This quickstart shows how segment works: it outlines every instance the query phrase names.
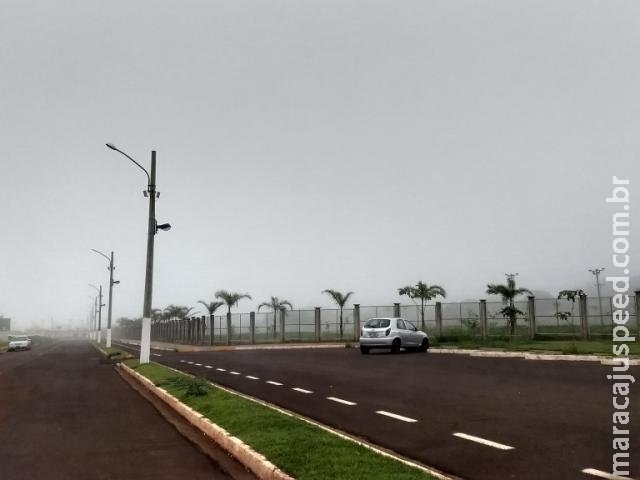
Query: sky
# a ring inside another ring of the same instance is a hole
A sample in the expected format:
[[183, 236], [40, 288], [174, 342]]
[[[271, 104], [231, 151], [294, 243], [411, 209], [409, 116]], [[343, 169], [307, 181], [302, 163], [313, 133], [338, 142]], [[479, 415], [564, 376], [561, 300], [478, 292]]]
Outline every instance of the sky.
[[553, 293], [566, 288], [590, 288], [594, 283], [588, 268], [612, 266], [611, 204], [612, 176], [631, 180], [631, 276], [640, 253], [634, 216], [639, 167], [640, 3], [634, 0], [494, 0], [486, 2], [453, 0], [244, 0], [64, 1], [0, 0], [0, 314], [11, 317], [15, 327], [85, 321], [96, 293], [88, 284], [108, 286], [107, 261], [90, 250], [115, 251], [114, 318], [142, 316], [147, 222], [146, 176], [131, 161], [104, 146], [110, 141], [148, 168], [152, 149], [157, 151], [158, 221], [171, 223], [173, 229], [156, 235], [153, 307], [175, 304], [195, 306], [221, 288], [253, 295], [240, 303], [238, 311], [250, 311], [273, 295], [289, 300], [295, 308], [332, 305], [324, 289], [354, 291], [353, 303], [384, 306], [401, 300], [396, 289], [420, 280], [445, 287], [449, 300], [485, 298], [486, 283], [504, 282], [504, 273], [517, 272], [520, 285]]

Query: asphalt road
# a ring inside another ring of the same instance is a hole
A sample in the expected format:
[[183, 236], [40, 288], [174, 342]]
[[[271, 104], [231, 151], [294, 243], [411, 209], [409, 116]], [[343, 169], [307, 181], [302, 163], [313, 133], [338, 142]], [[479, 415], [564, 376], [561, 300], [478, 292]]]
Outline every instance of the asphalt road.
[[96, 350], [86, 342], [53, 341], [35, 346], [32, 350], [0, 354], [0, 476], [1, 480], [137, 479], [226, 479], [230, 478], [164, 420], [152, 406], [123, 381], [111, 365], [104, 361]]
[[[293, 350], [248, 350], [182, 353], [154, 350], [153, 360], [202, 376], [241, 392], [263, 399], [365, 439], [445, 472], [472, 480], [519, 479], [596, 479], [581, 470], [589, 468], [611, 473], [612, 445], [612, 382], [605, 377], [612, 369], [594, 362], [537, 361], [509, 358], [484, 358], [459, 355], [409, 353], [394, 355], [383, 353], [364, 356], [354, 349], [299, 349]], [[632, 452], [640, 446], [640, 396], [635, 385], [631, 391], [631, 438]], [[632, 453], [632, 477], [640, 478], [640, 458]], [[630, 373], [640, 380], [640, 367], [631, 367]]]

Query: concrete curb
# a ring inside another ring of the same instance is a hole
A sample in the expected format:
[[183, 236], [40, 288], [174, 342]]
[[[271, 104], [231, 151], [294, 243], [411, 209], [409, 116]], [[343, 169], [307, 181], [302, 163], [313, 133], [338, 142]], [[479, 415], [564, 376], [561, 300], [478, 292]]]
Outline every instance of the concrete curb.
[[184, 404], [165, 390], [156, 386], [148, 379], [124, 364], [120, 363], [118, 367], [121, 373], [127, 375], [153, 395], [161, 400], [178, 413], [205, 436], [236, 459], [259, 478], [263, 480], [295, 480], [273, 464], [261, 454], [255, 451], [249, 446], [190, 407]]

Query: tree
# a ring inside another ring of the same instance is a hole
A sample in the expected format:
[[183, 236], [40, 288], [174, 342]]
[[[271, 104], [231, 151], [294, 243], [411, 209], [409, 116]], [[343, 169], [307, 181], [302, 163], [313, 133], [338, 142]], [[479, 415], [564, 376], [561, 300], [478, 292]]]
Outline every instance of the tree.
[[274, 317], [273, 330], [274, 336], [276, 332], [276, 326], [277, 312], [284, 308], [289, 307], [290, 310], [292, 310], [292, 305], [289, 301], [285, 300], [281, 300], [277, 297], [270, 297], [270, 301], [261, 303], [258, 307], [258, 312], [263, 307], [267, 307], [271, 308], [274, 312]]
[[516, 324], [518, 315], [524, 315], [524, 313], [515, 307], [514, 302], [515, 297], [525, 294], [532, 295], [532, 292], [526, 288], [516, 288], [515, 275], [507, 274], [507, 284], [488, 284], [486, 292], [488, 294], [501, 296], [503, 302], [506, 306], [499, 311], [501, 315], [508, 320], [510, 331], [510, 336], [513, 337], [515, 333]]
[[[567, 300], [572, 302], [571, 311], [559, 312], [555, 314], [556, 318], [565, 321], [569, 325], [571, 329], [572, 339], [575, 339], [574, 331], [574, 327], [572, 319], [574, 311], [576, 299], [580, 298], [581, 296], [586, 295], [584, 291], [580, 289], [576, 290], [564, 290], [560, 291], [557, 298], [560, 299], [566, 298]], [[575, 346], [575, 343], [572, 344]]]
[[164, 315], [165, 313], [167, 319], [176, 318], [183, 320], [189, 316], [193, 309], [189, 307], [183, 306], [172, 305], [168, 305], [164, 310]]
[[220, 290], [215, 293], [215, 297], [220, 299], [228, 306], [228, 311], [227, 315], [230, 316], [232, 307], [237, 305], [240, 300], [244, 298], [251, 299], [253, 298], [248, 294], [242, 294], [234, 292], [229, 292], [225, 290]]
[[215, 311], [225, 303], [223, 302], [215, 302], [215, 301], [207, 303], [207, 302], [200, 300], [196, 303], [199, 303], [203, 305], [207, 310], [209, 314], [210, 315], [214, 315]]
[[446, 298], [446, 292], [440, 285], [434, 285], [430, 286], [419, 280], [415, 286], [406, 286], [398, 289], [399, 296], [406, 295], [415, 302], [415, 299], [420, 299], [421, 303], [421, 317], [422, 329], [425, 329], [425, 311], [424, 313], [425, 302], [433, 299], [439, 296]]
[[322, 293], [325, 293], [331, 296], [335, 303], [339, 306], [340, 312], [339, 324], [340, 332], [340, 339], [343, 335], [343, 309], [350, 296], [354, 294], [354, 292], [349, 292], [344, 295], [340, 292], [335, 290], [330, 289], [322, 290]]

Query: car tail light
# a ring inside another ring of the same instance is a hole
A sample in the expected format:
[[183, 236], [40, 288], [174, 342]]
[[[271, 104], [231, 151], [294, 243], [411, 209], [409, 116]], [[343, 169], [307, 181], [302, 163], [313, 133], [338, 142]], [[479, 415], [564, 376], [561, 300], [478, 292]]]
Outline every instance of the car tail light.
[[390, 332], [391, 332], [391, 328], [388, 328], [385, 332], [385, 336], [389, 336]]

